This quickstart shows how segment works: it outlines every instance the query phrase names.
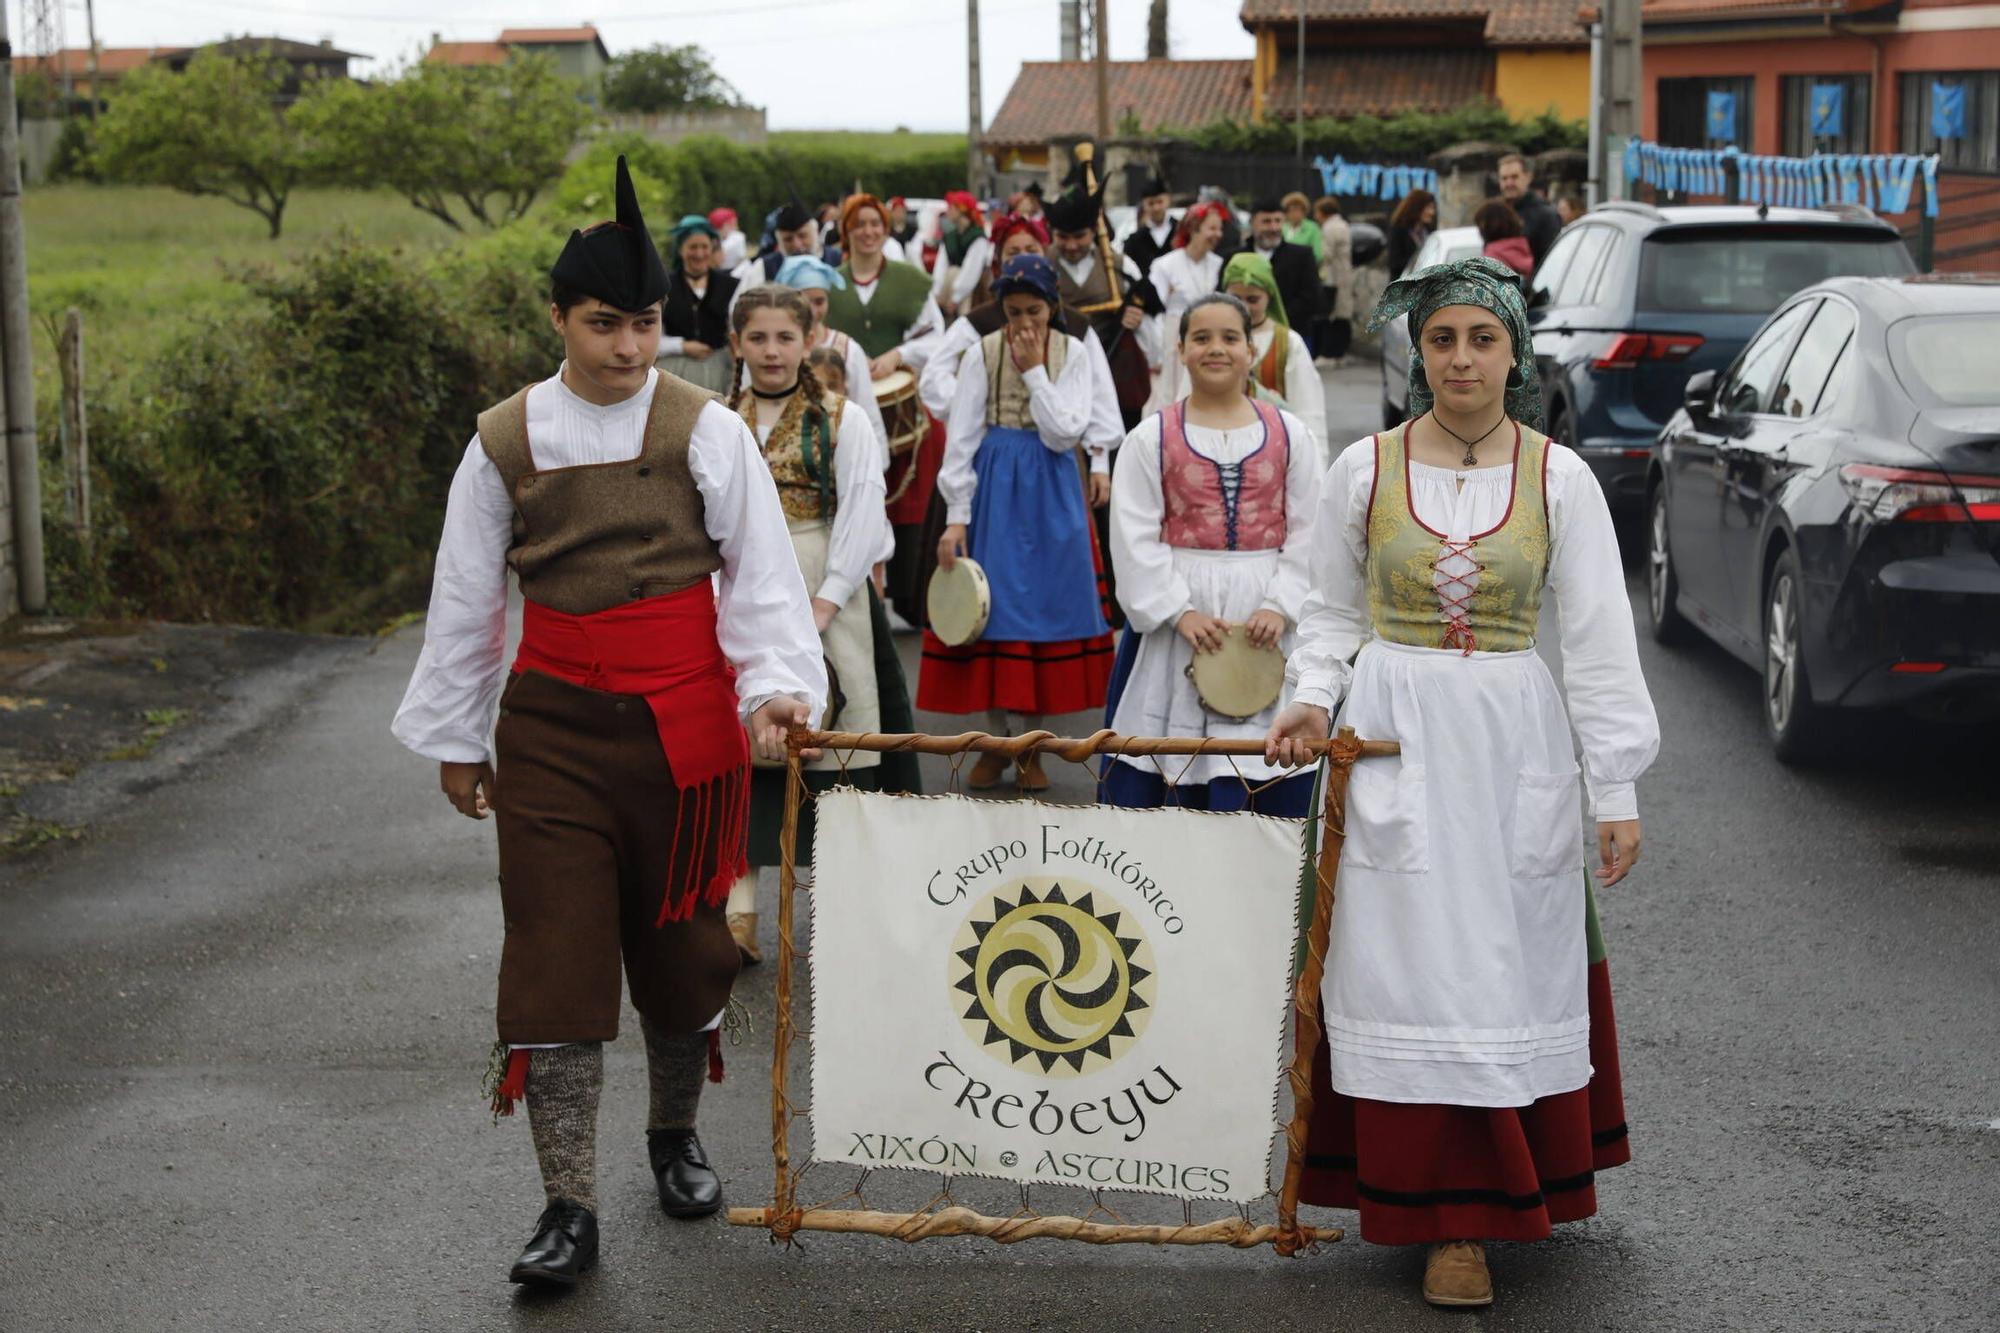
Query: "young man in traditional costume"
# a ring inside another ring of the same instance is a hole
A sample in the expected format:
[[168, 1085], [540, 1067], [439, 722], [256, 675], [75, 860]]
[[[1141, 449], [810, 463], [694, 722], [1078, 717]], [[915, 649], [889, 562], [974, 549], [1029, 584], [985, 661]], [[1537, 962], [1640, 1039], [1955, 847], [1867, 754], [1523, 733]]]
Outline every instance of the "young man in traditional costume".
[[[931, 278], [918, 267], [888, 256], [888, 212], [874, 196], [861, 193], [847, 198], [840, 211], [840, 238], [847, 259], [838, 267], [847, 287], [829, 293], [825, 320], [831, 328], [857, 341], [870, 359], [871, 383], [904, 368], [920, 375], [945, 325], [931, 293]], [[889, 493], [898, 497], [887, 507], [895, 538], [895, 553], [888, 575], [890, 601], [908, 623], [921, 623], [925, 589], [915, 581], [920, 562], [917, 549], [944, 450], [943, 424], [934, 420], [919, 445], [893, 460], [888, 478]], [[873, 389], [850, 385], [856, 397]]]
[[1150, 391], [1152, 376], [1162, 363], [1161, 332], [1157, 322], [1148, 317], [1161, 313], [1162, 303], [1138, 267], [1111, 246], [1111, 259], [1118, 267], [1117, 292], [1099, 260], [1098, 230], [1102, 196], [1071, 188], [1046, 207], [1063, 304], [1073, 309], [1095, 311], [1089, 317], [1110, 366], [1125, 430], [1137, 426]]
[[[1141, 424], [1127, 436], [1113, 481], [1111, 547], [1127, 628], [1120, 644], [1105, 724], [1125, 735], [1234, 739], [1262, 738], [1290, 692], [1249, 718], [1227, 718], [1207, 708], [1189, 672], [1197, 654], [1215, 652], [1233, 629], [1259, 647], [1288, 652], [1306, 598], [1310, 526], [1319, 494], [1320, 452], [1297, 416], [1244, 392], [1253, 354], [1251, 313], [1233, 296], [1218, 293], [1199, 299], [1184, 313], [1178, 340], [1191, 392]], [[1168, 804], [1215, 811], [1244, 810], [1302, 819], [1311, 813], [1313, 773], [1291, 774], [1271, 763], [1217, 756], [1161, 761], [1138, 756], [1105, 760], [1099, 797], [1109, 804], [1143, 809]]]
[[[1391, 284], [1370, 324], [1406, 313], [1411, 336], [1410, 423], [1348, 447], [1327, 472], [1312, 536], [1311, 586], [1289, 670], [1295, 697], [1267, 734], [1266, 760], [1300, 763], [1299, 742], [1327, 737], [1334, 709], [1363, 737], [1400, 742], [1400, 757], [1360, 761], [1352, 770], [1323, 1001], [1325, 1036], [1316, 1054], [1305, 1202], [1358, 1209], [1365, 1240], [1431, 1246], [1421, 1290], [1437, 1306], [1482, 1306], [1494, 1299], [1482, 1242], [1545, 1240], [1553, 1225], [1595, 1213], [1594, 1173], [1629, 1161], [1611, 994], [1586, 861], [1576, 740], [1596, 827], [1597, 887], [1616, 885], [1637, 861], [1642, 837], [1634, 784], [1657, 753], [1660, 729], [1643, 679], [1613, 521], [1595, 476], [1576, 452], [1542, 436], [1539, 382], [1519, 281], [1506, 266], [1475, 256]], [[1535, 645], [1543, 593], [1556, 593], [1566, 690], [1559, 691]]]
[[[1102, 591], [1103, 563], [1074, 451], [1084, 446], [1093, 475], [1108, 471], [1108, 441], [1092, 441], [1099, 382], [1084, 343], [1052, 326], [1061, 309], [1053, 267], [1042, 256], [1022, 255], [1009, 260], [996, 287], [1008, 323], [965, 352], [949, 417], [947, 451], [937, 486], [947, 505], [947, 526], [938, 545], [938, 565], [947, 569], [968, 552], [983, 567], [992, 593], [991, 616], [979, 640], [953, 648], [926, 630], [917, 704], [932, 711], [987, 715], [989, 731], [1005, 734], [1008, 713], [1019, 714], [1024, 731], [1038, 728], [1044, 715], [1101, 708], [1113, 653]], [[1005, 772], [1005, 760], [983, 755], [968, 779], [974, 789], [995, 786]], [[1035, 756], [1022, 760], [1016, 782], [1023, 791], [1046, 790], [1048, 780]]]
[[[441, 789], [463, 815], [497, 819], [505, 939], [499, 971], [497, 1113], [524, 1096], [547, 1203], [511, 1276], [519, 1283], [568, 1287], [597, 1260], [596, 1121], [603, 1080], [603, 1045], [618, 1033], [621, 963], [645, 1037], [651, 1093], [646, 1145], [663, 1208], [677, 1218], [713, 1214], [721, 1193], [695, 1132], [695, 1110], [740, 956], [722, 916], [727, 892], [743, 871], [750, 785], [746, 725], [763, 755], [782, 757], [786, 728], [818, 717], [827, 691], [820, 646], [774, 484], [749, 429], [724, 404], [653, 367], [668, 276], [649, 237], [622, 157], [616, 181], [617, 220], [573, 234], [551, 271], [552, 318], [567, 353], [560, 371], [484, 413], [450, 490], [423, 650], [392, 728], [404, 745], [440, 763]], [[503, 663], [510, 569], [525, 600], [521, 645], [510, 676]]]
[[1247, 251], [1232, 256], [1225, 266], [1222, 281], [1223, 289], [1243, 302], [1252, 316], [1253, 380], [1265, 392], [1276, 397], [1282, 405], [1298, 415], [1310, 433], [1312, 447], [1322, 469], [1332, 460], [1326, 437], [1324, 387], [1304, 338], [1292, 327], [1270, 266], [1262, 257]]
[[1156, 176], [1147, 181], [1141, 198], [1135, 230], [1125, 241], [1124, 254], [1145, 274], [1149, 275], [1152, 263], [1173, 248], [1174, 235], [1178, 220], [1170, 212], [1171, 195], [1166, 182]]

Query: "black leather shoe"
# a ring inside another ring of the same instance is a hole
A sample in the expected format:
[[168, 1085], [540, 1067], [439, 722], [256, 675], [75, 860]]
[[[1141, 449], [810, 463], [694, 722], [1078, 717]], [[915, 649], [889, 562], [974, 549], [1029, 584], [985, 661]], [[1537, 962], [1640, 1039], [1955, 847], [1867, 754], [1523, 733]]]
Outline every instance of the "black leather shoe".
[[648, 1153], [663, 1209], [671, 1217], [689, 1219], [713, 1215], [721, 1206], [721, 1194], [719, 1182], [693, 1129], [650, 1130], [647, 1135]]
[[510, 1271], [510, 1280], [516, 1284], [561, 1288], [574, 1287], [580, 1275], [596, 1263], [599, 1248], [598, 1223], [593, 1211], [571, 1199], [559, 1196], [539, 1215], [534, 1236]]

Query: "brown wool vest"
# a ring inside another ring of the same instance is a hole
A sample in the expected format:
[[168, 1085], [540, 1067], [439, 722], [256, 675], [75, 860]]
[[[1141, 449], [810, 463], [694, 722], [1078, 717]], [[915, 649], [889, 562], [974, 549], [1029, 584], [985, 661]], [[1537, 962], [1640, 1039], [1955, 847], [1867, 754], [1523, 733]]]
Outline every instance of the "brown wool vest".
[[528, 600], [571, 615], [592, 614], [624, 603], [681, 591], [722, 567], [719, 550], [706, 531], [704, 504], [689, 464], [691, 433], [699, 413], [715, 396], [667, 374], [659, 375], [639, 456], [631, 461], [538, 470], [527, 437], [526, 388], [478, 417], [480, 443], [497, 468], [514, 503], [513, 536], [506, 558]]

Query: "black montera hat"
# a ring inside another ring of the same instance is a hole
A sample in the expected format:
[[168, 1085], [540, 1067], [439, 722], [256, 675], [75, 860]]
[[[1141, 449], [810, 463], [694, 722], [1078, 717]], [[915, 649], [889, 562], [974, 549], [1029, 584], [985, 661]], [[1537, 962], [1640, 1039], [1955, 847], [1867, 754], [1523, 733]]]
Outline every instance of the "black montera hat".
[[669, 283], [667, 271], [654, 245], [641, 214], [625, 156], [617, 158], [614, 221], [573, 232], [552, 269], [551, 278], [556, 283], [629, 313], [644, 310], [665, 297]]
[[1141, 198], [1172, 194], [1168, 184], [1160, 175], [1153, 175], [1146, 182], [1141, 192]]
[[1079, 189], [1073, 188], [1044, 203], [1044, 214], [1052, 230], [1073, 232], [1091, 229], [1095, 226], [1102, 195], [1087, 196]]

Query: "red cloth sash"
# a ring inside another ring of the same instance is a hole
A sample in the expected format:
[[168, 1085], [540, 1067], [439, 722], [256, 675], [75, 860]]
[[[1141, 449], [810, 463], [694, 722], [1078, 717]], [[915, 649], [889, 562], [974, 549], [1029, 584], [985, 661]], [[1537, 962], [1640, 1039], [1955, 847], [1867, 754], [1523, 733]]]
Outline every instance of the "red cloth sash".
[[653, 714], [659, 739], [680, 793], [670, 868], [657, 925], [688, 919], [699, 905], [721, 906], [735, 880], [747, 872], [749, 789], [749, 740], [739, 719], [734, 672], [718, 644], [713, 586], [705, 579], [681, 592], [633, 601], [587, 615], [570, 615], [530, 601], [525, 606], [523, 635], [513, 671], [535, 670], [583, 688], [644, 697]]

